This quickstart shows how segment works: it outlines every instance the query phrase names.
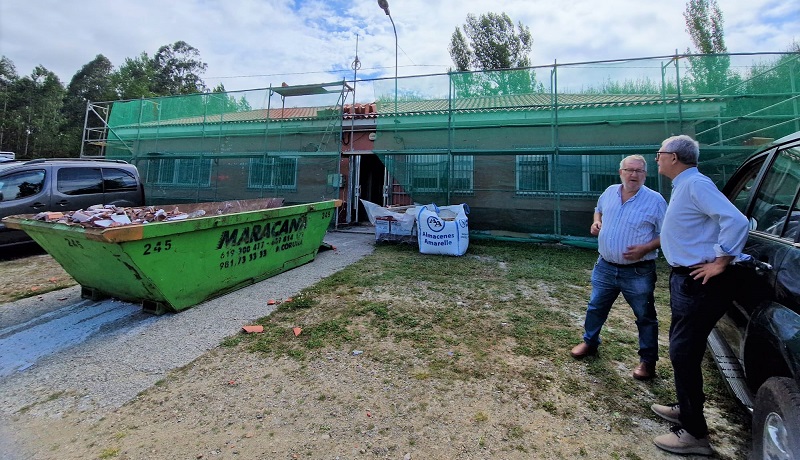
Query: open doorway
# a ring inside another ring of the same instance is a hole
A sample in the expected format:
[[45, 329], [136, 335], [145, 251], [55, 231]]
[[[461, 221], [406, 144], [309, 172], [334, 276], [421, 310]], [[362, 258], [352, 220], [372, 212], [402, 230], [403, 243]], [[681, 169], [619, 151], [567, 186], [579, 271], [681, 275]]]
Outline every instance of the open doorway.
[[[359, 188], [360, 199], [384, 206], [384, 179], [385, 167], [376, 154], [364, 154], [359, 156], [361, 160], [354, 163], [358, 165], [357, 177], [353, 179], [355, 183]], [[362, 203], [358, 201], [357, 223], [369, 221], [368, 216]]]

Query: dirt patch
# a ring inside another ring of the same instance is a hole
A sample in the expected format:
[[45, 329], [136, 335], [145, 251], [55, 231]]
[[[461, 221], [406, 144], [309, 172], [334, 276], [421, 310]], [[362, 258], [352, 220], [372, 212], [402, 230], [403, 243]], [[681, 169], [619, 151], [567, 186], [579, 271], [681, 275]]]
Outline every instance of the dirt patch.
[[[345, 350], [327, 352], [324, 357], [303, 364], [289, 358], [277, 360], [235, 350], [220, 349], [206, 355], [120, 409], [105, 414], [69, 413], [61, 419], [23, 413], [15, 417], [15, 427], [28, 446], [39, 446], [33, 459], [82, 459], [93, 458], [149, 459], [154, 458], [351, 459], [355, 458], [474, 459], [586, 458], [621, 459], [670, 458], [653, 447], [651, 438], [666, 431], [669, 425], [655, 419], [643, 405], [637, 413], [615, 413], [586, 406], [587, 399], [604, 397], [599, 383], [591, 394], [571, 395], [555, 389], [550, 391], [547, 406], [535, 396], [537, 390], [526, 383], [490, 376], [484, 379], [445, 381], [423, 377], [412, 368], [386, 363], [368, 353], [356, 355]], [[742, 458], [741, 439], [729, 438], [728, 418], [714, 416], [717, 411], [711, 404], [709, 416], [720, 458]], [[573, 365], [573, 371], [581, 378], [588, 378], [581, 364]], [[47, 412], [47, 403], [33, 412]], [[640, 391], [647, 393], [647, 384], [641, 384]], [[630, 369], [620, 369], [626, 379]]]
[[71, 286], [76, 284], [70, 275], [48, 254], [37, 254], [29, 256], [0, 261], [0, 278], [2, 282], [0, 286], [0, 303], [10, 302], [22, 298]]

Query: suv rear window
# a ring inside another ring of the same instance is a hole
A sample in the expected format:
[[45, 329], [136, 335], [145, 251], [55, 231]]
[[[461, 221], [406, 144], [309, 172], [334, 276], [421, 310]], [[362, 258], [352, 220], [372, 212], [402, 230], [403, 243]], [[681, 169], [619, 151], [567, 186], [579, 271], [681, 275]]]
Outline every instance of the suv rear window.
[[138, 190], [138, 182], [135, 176], [130, 172], [115, 168], [103, 168], [102, 171], [104, 187], [106, 192], [123, 191]]
[[57, 177], [57, 189], [61, 194], [70, 195], [98, 194], [103, 192], [102, 183], [102, 176], [99, 168], [86, 168], [76, 167], [74, 168], [62, 168], [58, 170]]

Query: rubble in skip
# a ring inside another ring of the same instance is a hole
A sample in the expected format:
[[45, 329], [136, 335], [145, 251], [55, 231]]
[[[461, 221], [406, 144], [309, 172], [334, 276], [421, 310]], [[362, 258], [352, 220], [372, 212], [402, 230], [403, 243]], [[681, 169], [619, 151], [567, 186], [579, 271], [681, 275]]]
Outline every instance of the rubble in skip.
[[42, 212], [34, 216], [34, 220], [80, 226], [87, 228], [105, 228], [136, 224], [145, 224], [155, 222], [173, 221], [204, 216], [206, 211], [200, 209], [191, 213], [181, 212], [177, 206], [169, 211], [152, 206], [136, 207], [120, 207], [113, 205], [94, 205], [85, 209], [63, 213], [59, 212]]

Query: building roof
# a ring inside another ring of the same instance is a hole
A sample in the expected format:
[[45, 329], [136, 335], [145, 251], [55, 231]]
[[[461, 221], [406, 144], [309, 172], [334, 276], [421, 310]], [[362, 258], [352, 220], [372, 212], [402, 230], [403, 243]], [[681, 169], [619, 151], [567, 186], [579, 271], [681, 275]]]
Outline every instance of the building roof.
[[[405, 117], [418, 115], [441, 115], [452, 111], [462, 113], [482, 113], [551, 111], [556, 103], [559, 110], [601, 109], [635, 107], [677, 106], [681, 104], [694, 103], [722, 102], [721, 99], [709, 96], [697, 96], [679, 99], [675, 96], [615, 94], [559, 94], [556, 101], [551, 94], [541, 93], [502, 96], [490, 96], [448, 99], [412, 100], [397, 100], [397, 117]], [[377, 118], [388, 115], [394, 115], [394, 101], [384, 100], [366, 104], [347, 104], [340, 108], [335, 106], [274, 108], [198, 116], [154, 121], [142, 123], [138, 126], [189, 125], [208, 123], [247, 123], [271, 120], [314, 120], [324, 118], [335, 119], [341, 113], [344, 120]]]

